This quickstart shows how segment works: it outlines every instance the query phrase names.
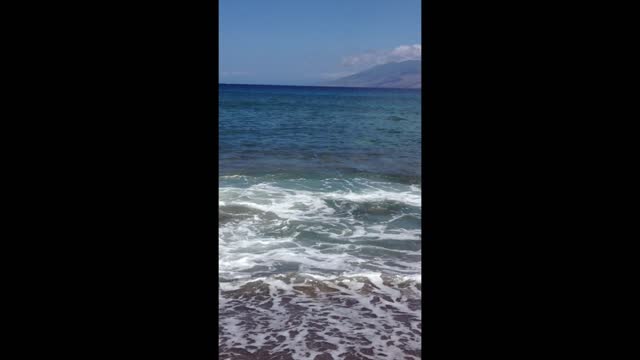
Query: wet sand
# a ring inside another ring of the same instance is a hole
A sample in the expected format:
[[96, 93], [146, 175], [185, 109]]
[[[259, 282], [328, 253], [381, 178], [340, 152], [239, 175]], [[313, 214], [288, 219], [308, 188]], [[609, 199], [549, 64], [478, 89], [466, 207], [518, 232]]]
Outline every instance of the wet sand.
[[402, 359], [413, 360], [421, 358], [420, 285], [411, 282], [397, 283], [381, 282], [375, 283], [367, 279], [340, 281], [307, 281], [297, 284], [290, 278], [288, 284], [280, 279], [276, 286], [260, 281], [252, 282], [239, 289], [221, 292], [219, 343], [221, 359], [237, 360], [252, 359], [306, 359], [325, 360]]

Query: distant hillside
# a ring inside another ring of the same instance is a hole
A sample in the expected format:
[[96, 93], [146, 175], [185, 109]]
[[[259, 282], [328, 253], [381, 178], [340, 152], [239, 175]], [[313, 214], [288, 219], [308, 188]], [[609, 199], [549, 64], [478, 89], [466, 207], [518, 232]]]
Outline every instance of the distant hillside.
[[367, 70], [345, 77], [332, 81], [324, 83], [325, 86], [354, 87], [369, 87], [392, 88], [421, 88], [421, 60], [410, 60], [408, 61], [379, 65]]

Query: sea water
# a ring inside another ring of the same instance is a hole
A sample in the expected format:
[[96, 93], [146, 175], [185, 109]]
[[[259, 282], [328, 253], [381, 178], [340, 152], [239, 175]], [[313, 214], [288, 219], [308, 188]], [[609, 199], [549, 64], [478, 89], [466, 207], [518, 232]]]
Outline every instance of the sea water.
[[421, 294], [421, 90], [232, 85], [219, 85], [219, 356], [224, 359], [420, 359], [422, 325], [420, 304]]

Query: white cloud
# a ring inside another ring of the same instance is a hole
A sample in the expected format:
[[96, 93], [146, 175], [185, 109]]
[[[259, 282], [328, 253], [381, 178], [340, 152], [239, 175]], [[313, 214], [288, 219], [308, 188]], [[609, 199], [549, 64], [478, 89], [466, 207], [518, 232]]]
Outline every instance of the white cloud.
[[413, 45], [401, 45], [391, 50], [383, 51], [372, 51], [346, 57], [343, 59], [342, 64], [348, 67], [363, 68], [393, 62], [397, 62], [409, 60], [421, 60], [421, 44], [415, 44]]
[[402, 45], [397, 47], [391, 51], [390, 56], [392, 58], [396, 58], [406, 60], [416, 60], [421, 59], [421, 44], [415, 44], [413, 45]]

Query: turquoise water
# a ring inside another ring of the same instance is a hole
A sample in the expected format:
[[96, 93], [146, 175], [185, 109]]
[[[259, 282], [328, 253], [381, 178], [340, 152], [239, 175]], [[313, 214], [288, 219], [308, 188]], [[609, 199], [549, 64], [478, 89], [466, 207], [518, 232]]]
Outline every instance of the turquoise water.
[[372, 358], [419, 358], [421, 322], [419, 304], [421, 293], [421, 91], [417, 90], [363, 89], [273, 86], [220, 85], [219, 110], [219, 196], [220, 354], [222, 358], [257, 358], [274, 354], [295, 359], [331, 354], [335, 359], [349, 353]]

